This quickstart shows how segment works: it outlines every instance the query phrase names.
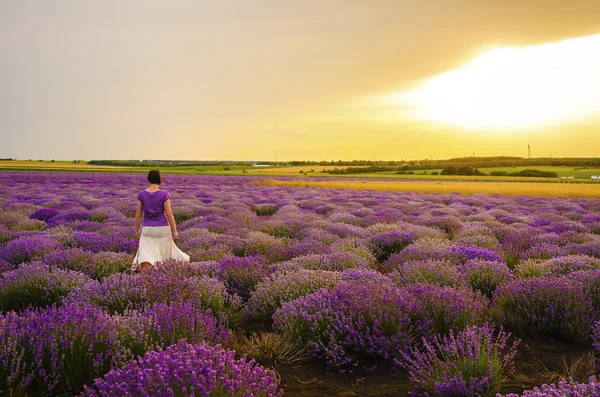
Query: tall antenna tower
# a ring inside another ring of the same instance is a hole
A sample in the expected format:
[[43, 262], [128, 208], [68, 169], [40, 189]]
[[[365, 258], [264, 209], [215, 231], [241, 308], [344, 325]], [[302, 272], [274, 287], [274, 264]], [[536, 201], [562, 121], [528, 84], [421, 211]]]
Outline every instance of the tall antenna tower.
[[528, 159], [530, 159], [530, 144], [528, 141]]

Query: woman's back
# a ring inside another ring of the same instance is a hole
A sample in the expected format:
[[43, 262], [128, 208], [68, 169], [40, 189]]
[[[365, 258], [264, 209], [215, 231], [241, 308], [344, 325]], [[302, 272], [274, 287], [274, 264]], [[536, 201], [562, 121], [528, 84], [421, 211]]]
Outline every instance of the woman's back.
[[144, 219], [143, 226], [168, 226], [168, 222], [165, 213], [164, 203], [172, 196], [165, 190], [160, 189], [153, 192], [150, 192], [146, 190], [141, 190], [138, 194], [138, 200], [142, 203], [142, 207], [144, 215]]

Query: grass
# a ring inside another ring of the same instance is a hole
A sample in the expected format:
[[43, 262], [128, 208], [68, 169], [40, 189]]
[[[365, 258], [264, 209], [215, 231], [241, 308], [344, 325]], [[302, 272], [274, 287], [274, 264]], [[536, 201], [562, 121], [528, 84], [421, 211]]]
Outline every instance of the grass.
[[525, 384], [552, 384], [557, 382], [561, 379], [570, 378], [578, 382], [587, 382], [590, 376], [596, 375], [596, 360], [593, 352], [589, 352], [573, 358], [569, 362], [563, 354], [558, 368], [552, 370], [539, 360], [535, 358], [528, 373], [517, 373], [514, 377], [517, 382]]
[[578, 178], [590, 179], [594, 175], [600, 175], [600, 168], [588, 168], [568, 166], [525, 166], [521, 167], [507, 167], [485, 168], [478, 169], [482, 172], [488, 174], [495, 171], [514, 172], [518, 172], [527, 169], [536, 169], [542, 171], [548, 171], [557, 173], [559, 177], [564, 176], [571, 176]]
[[248, 337], [241, 333], [234, 334], [232, 340], [229, 342], [232, 348], [239, 354], [243, 354], [262, 362], [269, 360], [274, 360], [290, 366], [297, 367], [307, 362], [309, 358], [306, 354], [305, 350], [284, 339], [281, 335], [270, 332], [263, 332], [259, 333], [253, 333]]
[[544, 183], [522, 182], [517, 183], [497, 182], [485, 182], [463, 181], [459, 182], [441, 181], [416, 181], [412, 182], [404, 181], [400, 182], [353, 180], [285, 180], [266, 179], [254, 182], [259, 185], [267, 185], [284, 187], [342, 189], [386, 191], [391, 192], [411, 192], [432, 194], [437, 193], [445, 194], [456, 193], [469, 195], [478, 194], [495, 194], [513, 196], [532, 196], [553, 197], [558, 196], [567, 197], [600, 198], [600, 189], [593, 184], [573, 183]]

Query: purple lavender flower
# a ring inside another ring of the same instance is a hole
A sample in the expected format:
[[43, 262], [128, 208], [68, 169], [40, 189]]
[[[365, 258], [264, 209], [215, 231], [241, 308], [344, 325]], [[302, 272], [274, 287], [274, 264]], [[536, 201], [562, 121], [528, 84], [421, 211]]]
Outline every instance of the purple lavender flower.
[[446, 246], [441, 243], [436, 241], [437, 244], [433, 246], [424, 245], [417, 243], [410, 245], [398, 254], [392, 254], [386, 262], [381, 266], [382, 270], [389, 272], [399, 268], [404, 264], [409, 262], [428, 261], [441, 261], [450, 260]]
[[467, 287], [458, 287], [456, 288], [423, 283], [419, 284], [410, 285], [406, 287], [407, 291], [416, 298], [421, 316], [427, 318], [431, 325], [433, 333], [441, 335], [448, 335], [451, 330], [460, 331], [470, 324], [482, 324], [490, 319], [489, 300], [478, 292], [473, 292]]
[[0, 259], [0, 275], [5, 272], [7, 272], [15, 269], [15, 265]]
[[42, 263], [34, 262], [33, 263], [23, 264], [17, 269], [0, 274], [0, 311], [22, 310], [32, 306], [37, 307], [42, 307], [61, 302], [66, 295], [79, 288], [87, 288], [93, 281], [82, 273], [50, 267]]
[[0, 249], [0, 259], [13, 264], [17, 265], [21, 263], [29, 262], [42, 259], [47, 254], [59, 248], [60, 244], [46, 237], [26, 237], [28, 238], [17, 239], [13, 240]]
[[400, 286], [419, 283], [423, 283], [434, 284], [442, 286], [457, 286], [466, 285], [463, 276], [453, 264], [447, 261], [436, 260], [430, 261], [413, 261], [402, 264], [399, 268], [388, 275], [394, 282]]
[[41, 221], [48, 222], [50, 219], [58, 214], [58, 210], [51, 208], [41, 208], [30, 215], [30, 219], [36, 219]]
[[431, 322], [423, 317], [416, 298], [407, 291], [389, 284], [361, 283], [340, 282], [331, 290], [324, 289], [284, 304], [273, 316], [275, 329], [283, 333], [286, 338], [308, 348], [311, 354], [317, 357], [323, 357], [329, 366], [340, 368], [366, 363], [377, 357], [388, 360], [399, 357], [403, 351], [414, 345], [423, 335], [428, 335], [431, 330]]
[[82, 272], [92, 278], [99, 279], [117, 273], [127, 271], [131, 266], [131, 255], [125, 253], [121, 253], [106, 251], [94, 252], [84, 250], [80, 248], [67, 249], [52, 251], [44, 256], [43, 262], [49, 266]]
[[369, 282], [380, 283], [392, 283], [392, 280], [390, 278], [375, 270], [359, 268], [352, 268], [341, 271], [341, 275], [343, 280], [352, 282], [357, 283]]
[[[170, 304], [174, 302], [188, 301], [203, 309], [210, 309], [217, 317], [222, 317], [228, 321], [227, 325], [233, 327], [238, 324], [241, 319], [241, 313], [242, 303], [240, 298], [229, 295], [223, 282], [205, 275], [199, 276], [189, 275], [190, 269], [183, 271], [174, 267], [167, 267], [168, 271], [161, 268], [133, 275], [117, 274], [105, 278], [100, 282], [95, 282], [85, 288], [79, 288], [65, 298], [66, 302], [88, 302], [102, 307], [111, 313], [123, 313], [127, 310], [145, 311], [154, 303]], [[196, 271], [200, 274], [207, 269], [200, 268]]]
[[475, 259], [467, 262], [458, 268], [465, 280], [471, 287], [474, 291], [478, 291], [490, 299], [492, 298], [493, 294], [497, 287], [506, 283], [514, 279], [514, 275], [510, 271], [507, 265], [503, 262]]
[[[550, 385], [546, 384], [527, 391], [520, 395], [512, 393], [503, 397], [561, 397], [565, 396], [570, 397], [596, 397], [600, 395], [600, 383], [597, 381], [595, 375], [589, 378], [588, 383], [580, 383], [573, 380], [562, 379], [558, 383]], [[500, 397], [504, 396], [498, 395]]]
[[457, 234], [462, 227], [462, 222], [454, 216], [448, 215], [443, 215], [439, 216], [431, 216], [421, 220], [420, 224], [427, 226], [432, 226], [438, 228], [443, 231], [451, 238]]
[[245, 317], [263, 320], [269, 320], [273, 314], [283, 303], [288, 302], [317, 291], [323, 288], [329, 288], [342, 281], [342, 274], [337, 272], [318, 270], [299, 269], [291, 272], [277, 273], [259, 283], [251, 296], [244, 309]]
[[393, 231], [379, 233], [370, 238], [370, 242], [375, 256], [380, 263], [386, 260], [392, 255], [401, 251], [414, 241], [408, 234], [398, 230], [391, 230]]
[[102, 378], [95, 380], [93, 386], [85, 388], [80, 397], [123, 396], [142, 397], [146, 396], [209, 395], [225, 393], [237, 397], [247, 396], [280, 397], [284, 394], [279, 388], [279, 382], [274, 371], [259, 367], [253, 360], [248, 361], [244, 358], [236, 360], [234, 351], [226, 350], [219, 346], [211, 346], [205, 343], [194, 346], [181, 341], [179, 344], [169, 347], [163, 351], [151, 352], [120, 369], [111, 371]]
[[512, 232], [500, 239], [502, 247], [503, 257], [509, 268], [514, 269], [520, 257], [521, 253], [529, 249], [533, 244], [535, 240], [535, 232], [528, 229], [521, 229]]
[[21, 316], [11, 313], [0, 317], [0, 392], [46, 396], [63, 395], [72, 395], [80, 391], [85, 384], [89, 384], [96, 378], [104, 374], [117, 365], [122, 365], [130, 356], [129, 350], [121, 345], [113, 320], [106, 312], [94, 307], [83, 305], [69, 305], [60, 307], [53, 306], [45, 310], [27, 310]]
[[321, 242], [315, 241], [307, 241], [305, 240], [292, 245], [283, 251], [282, 259], [287, 260], [306, 255], [323, 254], [330, 254], [330, 247], [326, 244]]
[[452, 331], [445, 337], [436, 336], [431, 343], [425, 339], [421, 350], [414, 348], [403, 355], [403, 365], [409, 372], [410, 380], [415, 383], [416, 392], [412, 392], [411, 396], [468, 396], [472, 397], [487, 396], [495, 396], [506, 376], [514, 372], [514, 362], [518, 340], [509, 346], [508, 341], [511, 334], [501, 331], [496, 334], [490, 324], [486, 323], [481, 326], [469, 326], [456, 334]]
[[579, 271], [568, 274], [569, 278], [580, 283], [584, 286], [584, 290], [590, 301], [591, 301], [596, 313], [600, 313], [600, 270], [591, 270], [587, 271]]
[[560, 335], [565, 340], [583, 341], [588, 338], [591, 324], [595, 314], [593, 304], [582, 283], [565, 277], [559, 278], [541, 278], [519, 279], [498, 287], [494, 293], [493, 306], [494, 316], [500, 323], [512, 328], [525, 331], [530, 334], [551, 333]]
[[494, 261], [502, 263], [505, 263], [503, 259], [495, 252], [486, 248], [474, 247], [452, 246], [448, 248], [448, 252], [450, 257], [455, 257], [455, 263], [461, 263], [463, 264], [471, 260], [477, 259], [487, 261]]
[[237, 294], [243, 298], [248, 298], [255, 287], [268, 273], [268, 269], [264, 257], [257, 256], [240, 258], [233, 256], [222, 258], [218, 264], [219, 268], [217, 277], [225, 283], [229, 292]]
[[47, 221], [50, 224], [59, 224], [70, 223], [76, 221], [88, 220], [90, 215], [86, 212], [80, 211], [76, 211], [74, 212], [69, 212], [56, 215], [51, 218]]
[[318, 255], [314, 254], [297, 257], [290, 260], [275, 265], [275, 268], [289, 271], [292, 270], [302, 269], [315, 270], [340, 271], [351, 269], [366, 269], [368, 266], [368, 262], [358, 255], [348, 252], [334, 252], [336, 253]]
[[578, 271], [583, 271], [600, 269], [600, 259], [583, 255], [569, 255], [571, 256], [566, 256], [549, 259], [540, 264], [545, 267], [548, 273], [559, 276]]
[[158, 347], [163, 348], [175, 344], [181, 340], [185, 340], [189, 343], [196, 344], [204, 341], [212, 344], [225, 343], [229, 340], [230, 334], [225, 325], [224, 321], [220, 320], [209, 310], [202, 309], [192, 302], [174, 302], [169, 305], [154, 303], [147, 309], [143, 311], [127, 311], [121, 316], [116, 317], [118, 334], [123, 344], [129, 348], [132, 354], [138, 357]]
[[326, 230], [342, 238], [361, 237], [365, 234], [365, 230], [357, 226], [345, 223], [332, 223]]

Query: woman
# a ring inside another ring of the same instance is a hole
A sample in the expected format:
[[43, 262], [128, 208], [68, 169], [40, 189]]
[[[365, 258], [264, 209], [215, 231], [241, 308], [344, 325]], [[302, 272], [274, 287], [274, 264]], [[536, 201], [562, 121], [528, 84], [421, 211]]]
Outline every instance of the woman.
[[[165, 190], [160, 189], [161, 181], [161, 173], [157, 170], [150, 170], [148, 176], [149, 188], [139, 191], [136, 213], [136, 234], [139, 240], [139, 248], [133, 262], [133, 270], [143, 269], [168, 259], [175, 259], [189, 262], [190, 257], [178, 248], [174, 242], [179, 237], [171, 207], [170, 194]], [[143, 228], [142, 225], [142, 213], [143, 215]]]

